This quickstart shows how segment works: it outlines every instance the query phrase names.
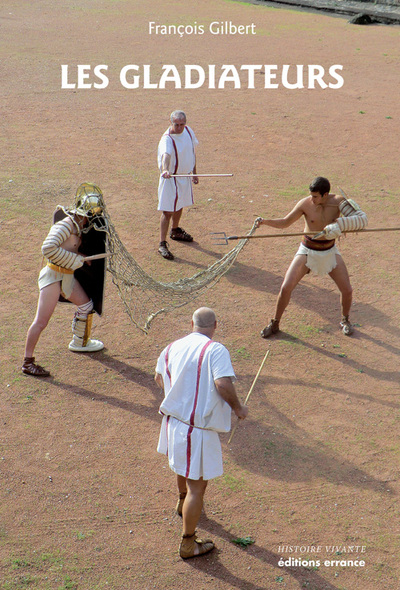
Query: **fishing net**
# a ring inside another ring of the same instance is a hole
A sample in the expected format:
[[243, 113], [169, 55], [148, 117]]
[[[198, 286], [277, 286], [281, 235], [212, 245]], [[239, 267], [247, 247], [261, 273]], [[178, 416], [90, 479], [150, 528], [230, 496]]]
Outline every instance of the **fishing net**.
[[[192, 276], [187, 278], [182, 278], [174, 282], [164, 282], [156, 280], [146, 273], [127, 250], [121, 240], [105, 207], [104, 216], [107, 228], [108, 238], [108, 249], [111, 255], [108, 259], [107, 270], [111, 273], [113, 282], [116, 286], [130, 319], [138, 328], [147, 333], [154, 318], [173, 309], [183, 306], [192, 301], [217, 283], [220, 278], [230, 269], [241, 251], [247, 243], [248, 239], [240, 239], [236, 246], [216, 262]], [[256, 228], [255, 223], [247, 235], [251, 236]]]
[[[159, 315], [187, 304], [215, 285], [218, 281], [230, 268], [243, 248], [249, 242], [247, 238], [240, 239], [235, 247], [226, 254], [219, 260], [189, 278], [182, 278], [174, 282], [157, 281], [144, 271], [128, 251], [122, 242], [116, 230], [105, 205], [101, 190], [98, 186], [91, 183], [83, 183], [77, 190], [74, 204], [69, 211], [88, 216], [88, 223], [83, 232], [94, 230], [107, 233], [107, 249], [110, 255], [107, 259], [107, 270], [111, 273], [113, 282], [117, 288], [131, 321], [143, 332], [148, 333], [152, 320]], [[89, 206], [95, 198], [97, 206], [93, 212]], [[255, 222], [252, 228], [246, 235], [251, 236], [257, 227]], [[90, 212], [83, 211], [87, 204]], [[65, 214], [70, 213], [62, 208]]]

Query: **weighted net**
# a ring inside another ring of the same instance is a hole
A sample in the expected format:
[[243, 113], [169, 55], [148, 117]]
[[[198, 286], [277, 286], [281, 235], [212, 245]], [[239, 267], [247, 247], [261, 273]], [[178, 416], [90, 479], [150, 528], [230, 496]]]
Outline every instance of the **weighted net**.
[[[220, 259], [205, 269], [201, 270], [191, 277], [180, 279], [175, 282], [161, 282], [154, 279], [144, 271], [127, 250], [119, 237], [117, 232], [105, 207], [104, 208], [104, 215], [108, 236], [108, 249], [112, 256], [108, 258], [107, 269], [111, 274], [130, 319], [138, 328], [147, 333], [154, 318], [161, 314], [185, 305], [216, 284], [234, 263], [237, 257], [249, 240], [245, 239], [239, 240], [236, 246]], [[251, 236], [256, 228], [254, 223], [247, 235]]]

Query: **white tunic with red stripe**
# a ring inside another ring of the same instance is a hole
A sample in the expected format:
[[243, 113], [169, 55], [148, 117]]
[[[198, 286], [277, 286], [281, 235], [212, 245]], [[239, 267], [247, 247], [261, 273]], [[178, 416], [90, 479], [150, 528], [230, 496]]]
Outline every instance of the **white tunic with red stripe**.
[[231, 408], [217, 392], [214, 381], [223, 377], [235, 377], [228, 350], [221, 344], [211, 340], [205, 335], [195, 332], [167, 346], [159, 357], [156, 370], [163, 377], [165, 397], [160, 407], [160, 412], [163, 416], [158, 448], [158, 452], [168, 455], [170, 468], [178, 474], [191, 479], [211, 479], [223, 473], [221, 448], [218, 432], [229, 432], [231, 425]]
[[[158, 166], [161, 172], [162, 156], [166, 153], [171, 156], [169, 171], [172, 174], [187, 174], [192, 173], [196, 163], [195, 154], [195, 148], [199, 143], [193, 131], [190, 127], [186, 126], [184, 130], [181, 134], [171, 134], [169, 128], [164, 134], [159, 142], [158, 151]], [[177, 211], [194, 203], [193, 199], [192, 178], [174, 178], [166, 179], [160, 176], [158, 191], [158, 210], [167, 211]]]

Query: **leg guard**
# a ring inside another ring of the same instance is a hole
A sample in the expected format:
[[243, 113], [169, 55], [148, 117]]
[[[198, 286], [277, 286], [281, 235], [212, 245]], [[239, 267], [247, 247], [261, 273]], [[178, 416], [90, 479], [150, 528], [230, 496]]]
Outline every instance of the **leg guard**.
[[90, 337], [93, 314], [93, 304], [91, 300], [88, 304], [78, 307], [77, 311], [72, 322], [72, 328], [73, 338], [69, 345], [69, 350], [76, 352], [95, 352], [103, 349], [104, 345], [101, 341], [92, 339]]

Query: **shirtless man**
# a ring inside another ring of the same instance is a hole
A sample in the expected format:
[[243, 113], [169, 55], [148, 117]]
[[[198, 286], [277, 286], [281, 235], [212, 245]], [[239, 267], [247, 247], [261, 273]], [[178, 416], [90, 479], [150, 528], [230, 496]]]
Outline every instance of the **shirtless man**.
[[262, 338], [267, 338], [279, 331], [279, 323], [284, 311], [288, 305], [293, 291], [302, 278], [311, 271], [321, 276], [328, 274], [334, 280], [341, 294], [342, 319], [340, 325], [344, 334], [350, 336], [353, 332], [353, 327], [349, 320], [349, 316], [352, 300], [352, 289], [346, 266], [335, 244], [335, 238], [347, 230], [362, 230], [367, 224], [367, 216], [354, 202], [338, 195], [330, 194], [330, 183], [325, 177], [316, 177], [310, 185], [310, 195], [299, 201], [290, 213], [283, 218], [277, 219], [264, 219], [260, 217], [256, 220], [257, 226], [266, 225], [281, 229], [286, 228], [304, 216], [305, 226], [304, 233], [321, 232], [318, 236], [305, 236], [292, 262], [287, 271], [278, 296], [274, 318], [261, 332]]
[[46, 266], [41, 270], [38, 281], [40, 291], [36, 315], [33, 322], [28, 331], [26, 340], [24, 361], [22, 367], [23, 373], [37, 377], [48, 377], [51, 373], [36, 363], [33, 353], [40, 336], [50, 320], [60, 296], [76, 305], [77, 309], [72, 324], [73, 338], [69, 345], [69, 349], [75, 352], [93, 352], [104, 349], [102, 341], [90, 339], [91, 315], [94, 306], [92, 300], [74, 276], [74, 271], [83, 266], [86, 257], [78, 252], [82, 241], [82, 233], [91, 221], [102, 213], [102, 194], [96, 185], [85, 183], [78, 188], [75, 207], [69, 210], [61, 208], [67, 216], [51, 226], [50, 231], [42, 245], [42, 252], [47, 261]]

